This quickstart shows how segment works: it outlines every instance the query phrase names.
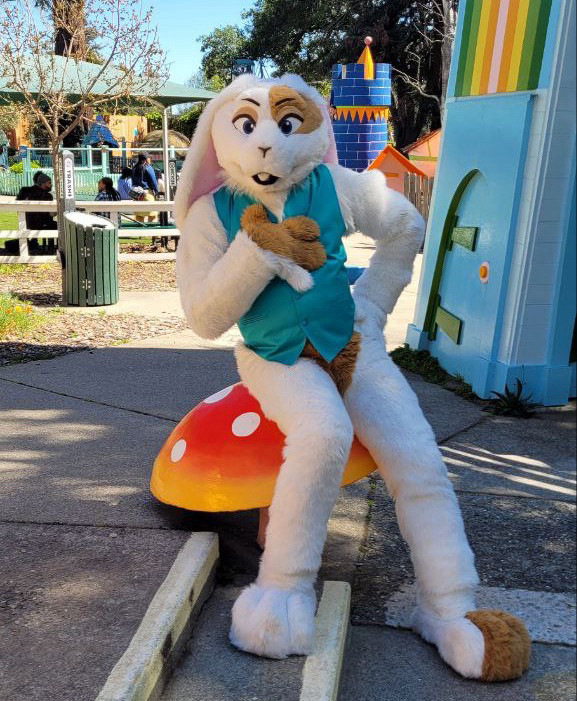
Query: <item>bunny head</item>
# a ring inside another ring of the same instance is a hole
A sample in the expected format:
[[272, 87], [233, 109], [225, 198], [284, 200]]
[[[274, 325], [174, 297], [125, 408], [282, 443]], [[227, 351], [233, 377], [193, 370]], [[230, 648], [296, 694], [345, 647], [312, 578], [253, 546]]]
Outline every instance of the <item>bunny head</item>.
[[285, 192], [301, 181], [321, 162], [336, 162], [336, 150], [332, 128], [325, 101], [318, 92], [297, 76], [288, 75], [272, 80], [261, 80], [249, 74], [236, 79], [207, 105], [199, 121], [182, 170], [175, 199], [175, 215], [177, 226], [182, 228], [187, 212], [194, 201], [225, 183], [232, 188], [252, 195], [257, 199], [266, 192]]

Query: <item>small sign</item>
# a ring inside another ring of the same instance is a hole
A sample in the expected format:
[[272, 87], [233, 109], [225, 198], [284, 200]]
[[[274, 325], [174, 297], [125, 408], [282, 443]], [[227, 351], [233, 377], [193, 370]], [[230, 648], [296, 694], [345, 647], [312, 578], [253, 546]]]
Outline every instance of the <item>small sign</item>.
[[177, 184], [177, 176], [176, 159], [170, 159], [168, 163], [168, 196], [170, 200], [174, 200], [175, 193]]
[[[73, 155], [69, 152], [64, 152], [63, 157], [63, 166], [62, 170], [63, 178], [63, 191], [65, 206], [65, 210], [69, 211], [74, 208], [75, 193], [74, 180], [74, 162]], [[69, 202], [73, 203], [71, 207], [67, 206]]]
[[28, 151], [28, 146], [26, 145], [20, 145], [19, 148], [19, 155], [22, 160], [26, 159]]

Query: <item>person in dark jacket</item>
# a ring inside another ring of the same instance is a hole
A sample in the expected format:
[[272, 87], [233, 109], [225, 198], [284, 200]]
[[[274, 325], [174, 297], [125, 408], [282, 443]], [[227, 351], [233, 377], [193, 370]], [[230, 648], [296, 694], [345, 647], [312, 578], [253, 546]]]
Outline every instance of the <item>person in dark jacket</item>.
[[[158, 184], [154, 170], [151, 165], [150, 158], [147, 153], [143, 153], [138, 156], [137, 162], [132, 171], [132, 187], [142, 187], [145, 192], [142, 200], [154, 202], [158, 192]], [[143, 222], [147, 220], [151, 222], [155, 221], [157, 216], [157, 212], [152, 211], [148, 212], [139, 212], [135, 217], [138, 221]]]
[[138, 156], [137, 162], [132, 171], [132, 187], [141, 186], [146, 190], [149, 190], [155, 197], [158, 193], [158, 185], [155, 173], [151, 163], [150, 157], [145, 153], [143, 153]]
[[[16, 198], [17, 201], [53, 201], [53, 196], [51, 192], [52, 184], [51, 178], [40, 170], [34, 176], [32, 186], [25, 186], [21, 188]], [[46, 212], [27, 212], [25, 216], [27, 228], [33, 230], [53, 230], [57, 229], [57, 224], [52, 213]], [[44, 242], [43, 252], [52, 253], [55, 249], [55, 241], [51, 239]], [[7, 250], [18, 249], [18, 240], [6, 241], [6, 246]], [[38, 247], [38, 239], [29, 239], [30, 248]]]

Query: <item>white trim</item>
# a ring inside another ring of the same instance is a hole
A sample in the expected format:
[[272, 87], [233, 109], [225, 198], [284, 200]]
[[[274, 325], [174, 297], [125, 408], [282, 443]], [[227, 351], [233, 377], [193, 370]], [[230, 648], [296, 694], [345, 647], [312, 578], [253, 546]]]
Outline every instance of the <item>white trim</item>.
[[316, 627], [314, 650], [307, 658], [304, 665], [300, 701], [337, 701], [349, 623], [351, 590], [349, 583], [326, 581], [324, 586], [316, 617]]
[[[514, 248], [512, 256], [507, 296], [503, 319], [502, 334], [497, 355], [497, 361], [508, 364], [525, 364], [525, 359], [520, 355], [523, 349], [524, 321], [530, 283], [534, 265], [538, 265], [539, 261], [535, 259], [535, 247], [539, 240], [540, 221], [547, 179], [553, 176], [551, 158], [552, 147], [563, 138], [554, 133], [553, 127], [560, 95], [560, 87], [566, 71], [570, 69], [566, 58], [573, 38], [574, 24], [569, 21], [574, 10], [574, 0], [565, 0], [559, 18], [556, 44], [552, 67], [552, 77], [549, 89], [532, 91], [535, 96], [521, 199], [518, 214]], [[531, 364], [537, 363], [534, 353], [540, 354], [540, 361], [546, 361], [548, 330], [538, 340], [543, 344], [541, 349], [531, 348]], [[567, 158], [571, 157], [570, 149], [566, 149]], [[560, 226], [557, 234], [561, 237]]]
[[189, 631], [191, 620], [212, 590], [214, 573], [218, 557], [218, 539], [215, 533], [193, 533], [177, 556], [165, 580], [158, 590], [148, 608], [137, 631], [125, 652], [113, 669], [95, 701], [147, 701], [157, 695], [160, 685], [165, 681], [178, 653], [182, 651], [185, 636]]

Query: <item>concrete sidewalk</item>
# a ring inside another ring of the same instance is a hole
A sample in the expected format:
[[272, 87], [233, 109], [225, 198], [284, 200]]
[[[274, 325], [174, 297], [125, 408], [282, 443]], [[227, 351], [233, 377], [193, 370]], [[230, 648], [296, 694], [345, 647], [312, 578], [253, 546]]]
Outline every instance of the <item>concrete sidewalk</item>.
[[[133, 632], [189, 531], [210, 530], [219, 533], [221, 548], [219, 588], [197, 634], [203, 654], [186, 658], [181, 669], [198, 686], [198, 660], [234, 657], [235, 683], [224, 683], [205, 668], [203, 683], [215, 683], [205, 699], [239, 701], [243, 678], [251, 680], [241, 698], [266, 700], [272, 674], [282, 681], [282, 670], [299, 669], [299, 662], [284, 667], [230, 651], [223, 632], [211, 637], [209, 630], [226, 631], [233, 588], [249, 583], [257, 570], [260, 552], [256, 546], [257, 512], [212, 515], [188, 512], [160, 505], [149, 495], [148, 482], [154, 457], [177, 421], [199, 400], [238, 379], [231, 350], [233, 337], [209, 345], [185, 333], [0, 369], [0, 547], [0, 622], [10, 634], [0, 637], [0, 699], [8, 701], [92, 701]], [[458, 493], [480, 572], [486, 600], [518, 607], [539, 639], [531, 674], [518, 684], [486, 686], [460, 680], [445, 667], [431, 649], [403, 628], [413, 592], [411, 564], [398, 532], [392, 504], [380, 480], [371, 477], [343, 490], [332, 516], [321, 577], [350, 581], [354, 586], [352, 643], [348, 652], [342, 701], [499, 699], [567, 701], [572, 681], [571, 622], [574, 616], [573, 528], [574, 524], [574, 408], [544, 412], [529, 421], [491, 417], [472, 404], [415, 376], [408, 376], [436, 433]], [[407, 323], [407, 310], [392, 315], [399, 329]], [[287, 681], [282, 698], [290, 701], [297, 692]], [[178, 688], [187, 690], [188, 678]]]

